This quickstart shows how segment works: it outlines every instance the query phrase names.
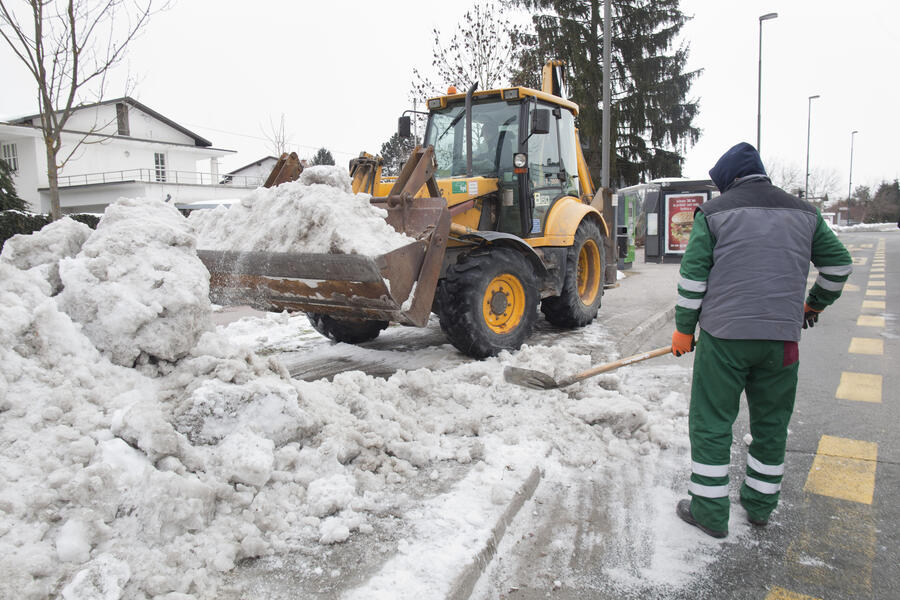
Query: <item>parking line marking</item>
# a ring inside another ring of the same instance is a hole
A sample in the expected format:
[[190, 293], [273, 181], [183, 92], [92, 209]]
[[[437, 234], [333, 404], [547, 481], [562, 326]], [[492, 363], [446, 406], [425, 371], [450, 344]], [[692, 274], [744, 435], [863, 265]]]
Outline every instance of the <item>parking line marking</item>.
[[770, 590], [764, 600], [821, 600], [810, 596], [794, 592], [774, 585]]
[[867, 296], [886, 296], [886, 291], [882, 289], [877, 289], [867, 288], [866, 293]]
[[883, 316], [867, 315], [859, 315], [857, 322], [857, 326], [868, 327], [872, 327], [885, 328], [885, 319]]
[[844, 371], [841, 375], [840, 383], [836, 392], [836, 398], [845, 400], [874, 403], [882, 403], [882, 385], [883, 379], [882, 375], [850, 372]]
[[803, 490], [816, 494], [870, 505], [873, 500], [877, 459], [877, 443], [868, 442], [823, 435], [820, 440], [817, 452]]
[[861, 308], [882, 309], [882, 310], [886, 309], [886, 301], [868, 300], [864, 300]]
[[873, 355], [884, 355], [884, 342], [882, 339], [874, 338], [864, 338], [852, 337], [848, 351], [850, 353]]

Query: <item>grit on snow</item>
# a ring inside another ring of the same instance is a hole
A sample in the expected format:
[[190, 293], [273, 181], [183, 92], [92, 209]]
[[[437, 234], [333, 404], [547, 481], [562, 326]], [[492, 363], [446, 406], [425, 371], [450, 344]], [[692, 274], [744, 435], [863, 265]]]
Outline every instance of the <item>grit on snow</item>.
[[[501, 377], [504, 364], [539, 369], [558, 377], [589, 367], [592, 359], [582, 346], [563, 340], [478, 362], [462, 360], [447, 346], [447, 369], [400, 370], [385, 380], [354, 371], [311, 382], [292, 379], [277, 355], [260, 351], [261, 339], [308, 335], [303, 316], [274, 315], [214, 328], [206, 272], [196, 255], [197, 239], [230, 240], [240, 222], [253, 223], [251, 229], [283, 223], [271, 238], [286, 244], [308, 220], [302, 205], [351, 196], [345, 175], [314, 171], [298, 183], [255, 193], [250, 200], [213, 219], [185, 219], [170, 205], [148, 200], [122, 200], [107, 210], [95, 232], [67, 218], [7, 242], [0, 258], [0, 551], [0, 598], [214, 599], [241, 587], [240, 576], [229, 576], [242, 559], [326, 548], [381, 531], [395, 531], [395, 556], [347, 597], [415, 598], [447, 588], [458, 565], [471, 558], [490, 533], [491, 521], [534, 468], [571, 477], [591, 468], [629, 473], [668, 450], [685, 453], [687, 400], [671, 387], [672, 378], [686, 379], [686, 369], [624, 370], [559, 391], [540, 392], [511, 387]], [[612, 346], [599, 327], [585, 329], [588, 342], [612, 355]], [[325, 246], [357, 252], [332, 236]], [[254, 210], [269, 199], [271, 210]]]

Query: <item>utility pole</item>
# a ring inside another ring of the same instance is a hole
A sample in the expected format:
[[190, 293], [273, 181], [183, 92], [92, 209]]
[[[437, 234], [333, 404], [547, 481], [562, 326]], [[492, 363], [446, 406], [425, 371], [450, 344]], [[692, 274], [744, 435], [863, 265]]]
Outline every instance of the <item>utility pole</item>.
[[806, 168], [805, 177], [804, 198], [808, 203], [809, 199], [808, 189], [809, 171], [810, 138], [811, 128], [811, 101], [820, 97], [819, 95], [813, 95], [808, 97], [808, 132], [807, 145]]
[[857, 129], [851, 132], [851, 140], [850, 163], [849, 172], [848, 195], [847, 203], [848, 211], [848, 225], [852, 224], [851, 223], [852, 208], [852, 179], [854, 135], [858, 133]]
[[758, 82], [758, 105], [757, 128], [757, 151], [761, 154], [761, 87], [762, 65], [762, 27], [763, 21], [777, 18], [778, 14], [773, 12], [774, 13], [768, 13], [759, 17], [759, 40], [758, 53], [759, 59]]
[[617, 208], [612, 205], [612, 195], [610, 187], [611, 123], [611, 67], [611, 0], [604, 0], [603, 29], [603, 107], [602, 122], [601, 193], [603, 197], [603, 216], [610, 228], [611, 232], [606, 241], [606, 264], [604, 285], [614, 286], [616, 282], [618, 260], [617, 253], [617, 228], [616, 212]]

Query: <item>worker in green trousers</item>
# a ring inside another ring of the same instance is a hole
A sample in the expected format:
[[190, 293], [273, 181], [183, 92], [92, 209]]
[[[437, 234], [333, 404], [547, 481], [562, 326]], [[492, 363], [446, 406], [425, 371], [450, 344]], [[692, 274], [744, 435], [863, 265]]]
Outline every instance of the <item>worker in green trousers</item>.
[[[739, 495], [751, 524], [764, 526], [777, 505], [783, 476], [787, 429], [794, 407], [799, 361], [798, 343], [801, 329], [816, 324], [820, 312], [838, 298], [852, 270], [852, 258], [814, 206], [771, 185], [756, 149], [744, 142], [729, 149], [709, 172], [721, 195], [697, 208], [690, 238], [681, 263], [672, 351], [677, 357], [694, 350], [694, 332], [699, 322], [700, 330], [694, 366], [689, 419], [692, 471], [688, 489], [691, 499], [681, 500], [675, 509], [680, 518], [718, 539], [727, 535], [730, 507], [729, 471], [733, 424], [738, 414], [741, 392], [746, 392], [753, 441], [748, 448], [745, 477]], [[818, 268], [819, 276], [804, 300], [810, 261]]]

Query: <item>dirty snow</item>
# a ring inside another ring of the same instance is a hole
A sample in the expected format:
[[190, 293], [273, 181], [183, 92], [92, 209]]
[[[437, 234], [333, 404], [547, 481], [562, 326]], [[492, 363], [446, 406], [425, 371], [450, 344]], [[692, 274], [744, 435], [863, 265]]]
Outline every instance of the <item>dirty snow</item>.
[[259, 188], [230, 208], [221, 207], [211, 210], [192, 211], [189, 221], [198, 236], [198, 246], [203, 249], [216, 250], [379, 255], [413, 242], [412, 238], [397, 232], [385, 221], [386, 211], [370, 204], [370, 194], [352, 194], [350, 179], [345, 169], [333, 166], [314, 166], [304, 170], [299, 180], [270, 188]]
[[[196, 258], [193, 231], [174, 209], [156, 201], [124, 200], [110, 207], [97, 229], [84, 240], [77, 226], [46, 227], [35, 240], [18, 242], [16, 263], [0, 260], [0, 454], [0, 598], [219, 598], [225, 576], [245, 558], [281, 555], [300, 548], [328, 547], [371, 534], [375, 525], [412, 533], [397, 555], [349, 597], [423, 597], [419, 592], [449, 590], [454, 569], [472, 557], [505, 503], [534, 468], [571, 477], [597, 469], [614, 469], [627, 480], [642, 461], [651, 461], [666, 449], [685, 453], [687, 401], [670, 383], [686, 376], [687, 369], [625, 369], [560, 390], [544, 392], [512, 387], [501, 378], [504, 364], [542, 370], [558, 378], [586, 368], [598, 359], [563, 338], [480, 362], [448, 360], [441, 369], [401, 370], [384, 379], [353, 371], [311, 382], [293, 380], [277, 357], [258, 353], [295, 316], [273, 315], [229, 327], [211, 328], [206, 273]], [[288, 206], [292, 203], [347, 192], [313, 180], [316, 170], [304, 181], [260, 193]], [[613, 345], [597, 323], [584, 331], [584, 338], [608, 361]], [[421, 472], [442, 492], [424, 499], [414, 484]], [[248, 222], [258, 218], [250, 203], [239, 211]], [[54, 262], [58, 267], [62, 291], [51, 281]]]

